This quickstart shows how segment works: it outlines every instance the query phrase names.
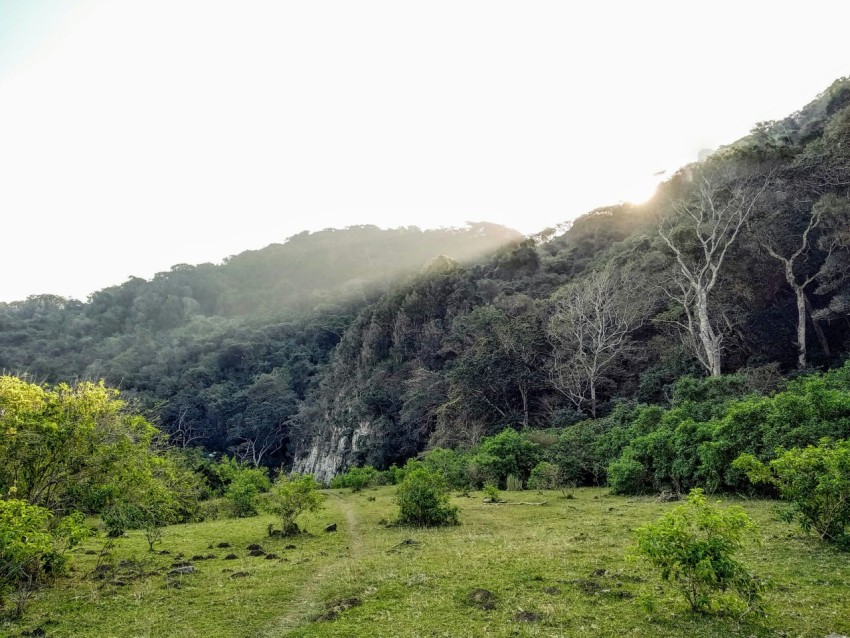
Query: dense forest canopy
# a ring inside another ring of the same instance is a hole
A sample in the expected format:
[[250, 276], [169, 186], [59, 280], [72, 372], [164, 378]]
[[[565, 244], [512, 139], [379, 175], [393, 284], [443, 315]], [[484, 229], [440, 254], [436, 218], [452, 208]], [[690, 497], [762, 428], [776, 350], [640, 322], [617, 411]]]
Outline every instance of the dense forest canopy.
[[[736, 374], [764, 395], [781, 389], [781, 376], [841, 364], [850, 344], [850, 80], [839, 80], [809, 105], [784, 120], [757, 124], [751, 135], [676, 173], [646, 204], [603, 207], [580, 217], [562, 235], [549, 230], [525, 239], [503, 227], [481, 223], [457, 230], [350, 228], [297, 235], [285, 243], [231, 257], [223, 265], [177, 266], [147, 282], [138, 278], [94, 294], [86, 303], [46, 295], [0, 306], [0, 369], [50, 382], [101, 378], [119, 387], [180, 445], [234, 452], [256, 464], [288, 463], [326, 479], [353, 463], [387, 467], [435, 447], [470, 449], [506, 428], [593, 432], [614, 427], [631, 437], [644, 405], [671, 406], [679, 378]], [[662, 419], [651, 427], [677, 428]]]

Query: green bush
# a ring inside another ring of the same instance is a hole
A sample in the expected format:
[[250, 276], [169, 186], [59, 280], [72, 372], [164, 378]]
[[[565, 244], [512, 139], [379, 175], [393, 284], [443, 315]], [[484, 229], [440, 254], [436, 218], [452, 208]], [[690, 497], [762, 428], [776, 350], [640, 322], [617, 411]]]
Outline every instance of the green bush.
[[814, 530], [822, 540], [836, 544], [846, 550], [850, 550], [850, 534], [846, 531], [850, 521], [850, 441], [833, 442], [828, 439], [822, 439], [819, 445], [779, 452], [779, 456], [766, 465], [750, 454], [741, 455], [732, 465], [745, 472], [754, 483], [768, 483], [777, 487], [783, 499], [791, 505], [785, 513], [786, 520], [797, 520], [804, 531]]
[[257, 515], [257, 496], [268, 491], [271, 487], [271, 482], [268, 477], [266, 469], [239, 465], [235, 471], [229, 484], [226, 489], [224, 496], [229, 503], [236, 517], [248, 517]]
[[[82, 523], [82, 515], [77, 514], [71, 515], [54, 524], [53, 516], [49, 510], [18, 499], [0, 499], [0, 614], [8, 613], [14, 617], [21, 616], [31, 592], [46, 579], [62, 573], [66, 567], [65, 551], [87, 537], [89, 531]], [[10, 610], [6, 609], [11, 598], [15, 606]]]
[[487, 483], [483, 486], [483, 490], [486, 500], [492, 503], [496, 503], [503, 502], [498, 489], [495, 485]]
[[266, 508], [281, 518], [281, 531], [283, 535], [292, 535], [300, 533], [296, 520], [302, 513], [317, 511], [323, 504], [324, 496], [319, 490], [319, 485], [314, 479], [312, 475], [302, 475], [294, 474], [288, 478], [282, 475], [274, 484], [269, 493]]
[[662, 579], [674, 583], [695, 612], [710, 612], [719, 592], [733, 592], [738, 599], [724, 601], [720, 608], [733, 607], [740, 612], [761, 612], [761, 596], [765, 586], [733, 557], [756, 527], [740, 507], [721, 509], [710, 504], [700, 489], [691, 490], [685, 503], [677, 506], [655, 522], [636, 529], [637, 545], [633, 549], [634, 556], [644, 559], [659, 571]]
[[420, 467], [409, 472], [399, 486], [396, 497], [396, 502], [399, 507], [398, 524], [405, 525], [428, 527], [458, 524], [458, 508], [449, 504], [449, 499], [446, 482], [442, 474], [430, 471], [426, 468]]
[[350, 488], [353, 493], [358, 492], [376, 482], [380, 473], [373, 466], [367, 466], [361, 467], [355, 466], [348, 469], [346, 473], [335, 476], [331, 481], [330, 486], [335, 489]]
[[495, 436], [483, 439], [478, 452], [472, 460], [480, 467], [481, 473], [498, 482], [499, 485], [506, 485], [507, 476], [513, 474], [521, 480], [526, 480], [532, 468], [540, 461], [541, 451], [540, 446], [530, 440], [524, 435], [511, 428], [507, 428]]
[[506, 479], [506, 491], [523, 491], [523, 481], [513, 474], [509, 474]]
[[560, 468], [556, 465], [546, 461], [542, 461], [533, 468], [530, 474], [527, 485], [529, 489], [538, 490], [548, 490], [560, 488], [564, 483], [561, 477], [561, 473]]
[[469, 457], [461, 451], [442, 448], [435, 448], [427, 453], [423, 460], [424, 464], [428, 469], [442, 473], [449, 487], [454, 489], [463, 490], [470, 486], [470, 481], [468, 470]]

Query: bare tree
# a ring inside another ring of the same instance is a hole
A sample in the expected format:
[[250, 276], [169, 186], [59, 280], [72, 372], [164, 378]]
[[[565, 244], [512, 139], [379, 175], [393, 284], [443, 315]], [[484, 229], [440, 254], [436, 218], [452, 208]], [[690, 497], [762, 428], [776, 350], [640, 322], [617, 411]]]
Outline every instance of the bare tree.
[[571, 401], [580, 410], [588, 406], [591, 414], [595, 419], [597, 411], [597, 388], [601, 379], [630, 346], [630, 334], [643, 323], [647, 315], [649, 298], [642, 293], [632, 273], [616, 270], [610, 266], [576, 283], [569, 284], [555, 294], [553, 312], [547, 327], [547, 336], [553, 348], [553, 356], [549, 369], [549, 376], [552, 386]]
[[723, 331], [712, 319], [710, 295], [717, 284], [728, 250], [734, 243], [758, 200], [769, 184], [770, 176], [753, 175], [738, 165], [726, 162], [718, 166], [712, 165], [701, 167], [695, 171], [692, 185], [684, 197], [673, 202], [674, 214], [663, 220], [659, 229], [660, 236], [674, 254], [676, 261], [676, 288], [666, 290], [668, 295], [683, 308], [685, 318], [677, 323], [682, 329], [686, 345], [690, 346], [699, 361], [713, 377], [721, 374]]
[[[833, 262], [832, 257], [841, 247], [843, 242], [837, 220], [842, 213], [847, 220], [848, 209], [847, 201], [832, 195], [826, 195], [818, 200], [810, 209], [805, 227], [800, 235], [796, 236], [791, 228], [799, 215], [793, 208], [789, 209], [778, 202], [753, 226], [753, 232], [760, 244], [771, 257], [781, 263], [785, 279], [795, 296], [797, 313], [797, 364], [800, 369], [808, 366], [807, 345], [807, 320], [813, 312], [805, 290], [814, 282], [824, 279]], [[825, 354], [830, 355], [829, 346], [816, 319], [812, 320]], [[811, 265], [810, 259], [815, 249], [821, 253], [822, 263], [817, 269]]]

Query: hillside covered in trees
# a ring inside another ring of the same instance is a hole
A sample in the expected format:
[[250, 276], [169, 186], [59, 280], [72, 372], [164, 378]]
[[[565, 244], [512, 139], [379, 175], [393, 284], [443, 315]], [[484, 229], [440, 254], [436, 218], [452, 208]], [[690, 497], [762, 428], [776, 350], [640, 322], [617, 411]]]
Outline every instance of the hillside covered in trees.
[[[327, 480], [348, 466], [370, 464], [382, 469], [435, 447], [470, 449], [506, 428], [620, 440], [617, 448], [672, 426], [660, 416], [683, 402], [681, 377], [715, 377], [737, 373], [725, 387], [729, 397], [769, 396], [786, 387], [784, 377], [841, 365], [850, 347], [850, 80], [841, 80], [786, 120], [757, 124], [751, 135], [676, 173], [647, 204], [604, 207], [586, 214], [561, 235], [549, 230], [525, 239], [501, 227], [481, 223], [460, 231], [379, 230], [367, 227], [299, 235], [282, 244], [232, 257], [224, 265], [178, 266], [148, 282], [138, 279], [95, 293], [87, 303], [43, 296], [0, 306], [0, 368], [51, 382], [82, 378], [104, 378], [133, 398], [176, 444], [235, 452], [253, 463], [281, 463]], [[687, 413], [683, 418], [699, 425], [726, 413], [714, 403], [712, 415]], [[579, 471], [578, 482], [605, 481], [604, 471]], [[849, 434], [846, 423], [829, 431], [839, 437]]]

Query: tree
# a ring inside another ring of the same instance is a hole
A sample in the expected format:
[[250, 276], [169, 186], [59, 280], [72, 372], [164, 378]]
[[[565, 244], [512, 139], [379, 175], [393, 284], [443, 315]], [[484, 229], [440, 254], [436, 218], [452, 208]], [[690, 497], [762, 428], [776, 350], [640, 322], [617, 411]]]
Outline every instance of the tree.
[[684, 310], [684, 318], [675, 322], [682, 330], [682, 336], [701, 364], [712, 377], [721, 375], [723, 331], [716, 324], [711, 296], [718, 282], [727, 254], [769, 183], [770, 179], [729, 160], [719, 164], [710, 160], [708, 164], [693, 170], [693, 182], [683, 197], [674, 199], [672, 206], [674, 213], [663, 220], [658, 234], [673, 253], [676, 261], [676, 289], [665, 291]]
[[[832, 256], [847, 246], [847, 216], [850, 209], [850, 200], [831, 194], [821, 197], [807, 211], [799, 212], [787, 191], [775, 192], [768, 204], [769, 208], [751, 226], [757, 240], [770, 256], [781, 264], [785, 279], [795, 296], [797, 317], [796, 328], [798, 368], [803, 369], [808, 366], [806, 337], [807, 321], [811, 314], [811, 306], [805, 290], [815, 281], [821, 281], [828, 286], [831, 280], [838, 278], [838, 263], [846, 264], [846, 259], [832, 260]], [[812, 318], [822, 347], [826, 355], [830, 355], [828, 343], [816, 319]], [[820, 267], [812, 266], [815, 251], [819, 253]], [[794, 227], [802, 224], [802, 232], [796, 233]]]
[[709, 504], [701, 489], [691, 490], [686, 502], [675, 507], [657, 521], [636, 529], [637, 544], [633, 549], [634, 555], [644, 559], [660, 571], [661, 579], [674, 582], [694, 612], [711, 612], [713, 599], [717, 593], [732, 590], [739, 598], [745, 612], [761, 610], [760, 603], [763, 586], [734, 556], [755, 529], [754, 523], [740, 507], [730, 507], [724, 510]]
[[553, 348], [553, 358], [548, 370], [552, 386], [566, 397], [580, 410], [588, 406], [591, 416], [595, 419], [597, 412], [597, 391], [600, 380], [630, 348], [630, 334], [642, 324], [649, 309], [648, 298], [633, 273], [608, 266], [575, 283], [569, 284], [558, 291], [553, 298], [553, 312], [547, 327], [549, 341]]
[[0, 384], [0, 490], [5, 491], [13, 485], [18, 497], [55, 511], [70, 509], [76, 496], [105, 482], [126, 463], [128, 459], [148, 450], [157, 433], [156, 429], [140, 416], [128, 413], [116, 390], [106, 388], [103, 383], [82, 382], [74, 386], [61, 384], [53, 388], [46, 388], [15, 377], [1, 376]]
[[283, 535], [294, 535], [301, 532], [295, 520], [303, 513], [317, 511], [323, 504], [324, 496], [319, 490], [319, 486], [312, 475], [302, 475], [294, 474], [288, 477], [281, 475], [272, 487], [267, 507], [270, 512], [279, 516], [282, 524], [281, 531]]

